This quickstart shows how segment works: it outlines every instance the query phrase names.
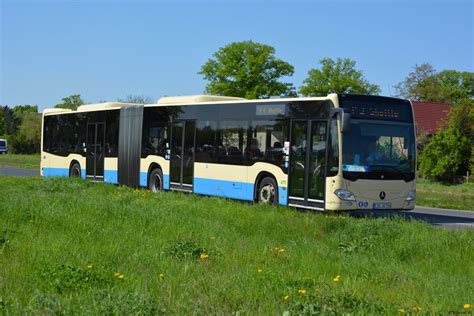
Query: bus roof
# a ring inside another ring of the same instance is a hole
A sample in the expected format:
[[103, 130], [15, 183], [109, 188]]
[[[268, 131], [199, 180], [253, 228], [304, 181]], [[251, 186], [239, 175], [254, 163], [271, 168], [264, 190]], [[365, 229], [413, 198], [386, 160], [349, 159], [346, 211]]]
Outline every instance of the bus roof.
[[248, 99], [237, 97], [220, 96], [212, 95], [193, 95], [189, 96], [171, 96], [163, 97], [158, 100], [157, 104], [170, 104], [191, 103], [215, 102], [228, 101], [246, 100]]
[[[323, 100], [332, 100], [334, 104], [338, 108], [338, 103], [337, 94], [330, 94], [324, 97], [282, 98], [258, 99], [248, 99], [236, 97], [209, 95], [174, 96], [164, 97], [160, 98], [156, 104], [145, 104], [146, 107], [167, 106], [198, 105], [205, 105], [219, 102], [223, 104], [266, 103], [291, 102], [300, 101]], [[106, 102], [104, 103], [88, 104], [79, 106], [76, 111], [73, 111], [69, 109], [53, 108], [45, 109], [43, 112], [44, 115], [69, 113], [71, 112], [86, 112], [113, 109], [119, 109], [126, 106], [139, 106], [144, 104], [116, 102]]]
[[249, 99], [234, 97], [223, 96], [207, 95], [178, 96], [170, 97], [164, 97], [158, 100], [157, 104], [146, 104], [145, 106], [149, 107], [158, 106], [181, 106], [185, 104], [188, 105], [203, 105], [210, 104], [218, 102], [224, 104], [254, 103], [266, 103], [289, 102], [301, 101], [322, 100], [332, 100], [335, 105], [338, 106], [337, 98], [337, 94], [329, 94], [328, 96], [322, 97], [303, 97], [301, 98], [297, 97], [285, 98], [287, 97], [280, 98], [258, 99]]
[[73, 112], [75, 113], [80, 112], [84, 112], [97, 111], [111, 109], [118, 109], [122, 107], [129, 106], [138, 106], [142, 104], [129, 103], [117, 102], [107, 102], [103, 103], [87, 104], [79, 106], [76, 111], [72, 111], [71, 109], [53, 108], [49, 108], [44, 110], [43, 113], [44, 115], [55, 114], [60, 114]]

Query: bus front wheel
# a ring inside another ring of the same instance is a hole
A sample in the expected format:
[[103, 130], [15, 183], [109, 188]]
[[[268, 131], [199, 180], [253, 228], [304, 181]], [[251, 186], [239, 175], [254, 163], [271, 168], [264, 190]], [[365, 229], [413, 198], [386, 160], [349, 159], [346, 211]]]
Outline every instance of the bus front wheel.
[[69, 174], [70, 177], [81, 177], [81, 169], [79, 164], [77, 163], [73, 163], [71, 166]]
[[163, 187], [163, 180], [162, 182], [163, 176], [162, 171], [159, 169], [154, 169], [151, 173], [149, 179], [148, 187], [150, 191], [155, 192], [161, 191]]
[[274, 205], [277, 205], [278, 201], [278, 187], [276, 182], [273, 178], [269, 177], [265, 177], [260, 183], [257, 194], [257, 199], [258, 203]]

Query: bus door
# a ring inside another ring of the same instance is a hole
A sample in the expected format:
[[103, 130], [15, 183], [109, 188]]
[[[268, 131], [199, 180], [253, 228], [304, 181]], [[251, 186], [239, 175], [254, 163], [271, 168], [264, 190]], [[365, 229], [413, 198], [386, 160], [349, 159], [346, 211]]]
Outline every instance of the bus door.
[[324, 210], [325, 174], [325, 166], [327, 142], [327, 122], [314, 120], [293, 120], [291, 123], [291, 133], [289, 171], [289, 205], [318, 210]]
[[196, 126], [195, 121], [179, 121], [172, 124], [171, 145], [170, 170], [170, 188], [175, 190], [192, 191], [193, 189], [194, 165], [195, 132]]
[[103, 180], [104, 171], [105, 135], [105, 123], [101, 122], [102, 123], [90, 123], [87, 125], [86, 148], [86, 177], [95, 180]]

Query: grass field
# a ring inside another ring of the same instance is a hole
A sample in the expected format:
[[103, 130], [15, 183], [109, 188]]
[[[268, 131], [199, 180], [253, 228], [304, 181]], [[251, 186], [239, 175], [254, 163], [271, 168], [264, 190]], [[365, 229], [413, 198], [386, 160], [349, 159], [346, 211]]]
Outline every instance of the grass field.
[[0, 312], [8, 314], [176, 314], [281, 314], [287, 311], [291, 314], [319, 312], [333, 314], [353, 313], [376, 314], [472, 312], [468, 304], [474, 305], [474, 232], [467, 230], [446, 230], [415, 222], [406, 222], [400, 219], [357, 219], [317, 213], [304, 213], [281, 207], [277, 208], [172, 192], [153, 194], [146, 191], [70, 179], [14, 178], [0, 177], [1, 204], [0, 209]]
[[446, 185], [426, 180], [419, 179], [417, 182], [417, 205], [453, 209], [470, 210], [474, 210], [474, 183], [468, 183], [457, 185]]
[[33, 155], [13, 154], [7, 154], [5, 155], [0, 155], [0, 168], [16, 168], [20, 169], [39, 170], [40, 168], [40, 155], [38, 154]]

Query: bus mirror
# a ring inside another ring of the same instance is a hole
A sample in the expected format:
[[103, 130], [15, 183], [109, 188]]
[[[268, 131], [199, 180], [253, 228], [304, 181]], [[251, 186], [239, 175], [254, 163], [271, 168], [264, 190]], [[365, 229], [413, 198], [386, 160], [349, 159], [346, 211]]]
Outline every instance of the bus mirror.
[[341, 133], [345, 133], [350, 131], [350, 114], [343, 111], [341, 113]]

